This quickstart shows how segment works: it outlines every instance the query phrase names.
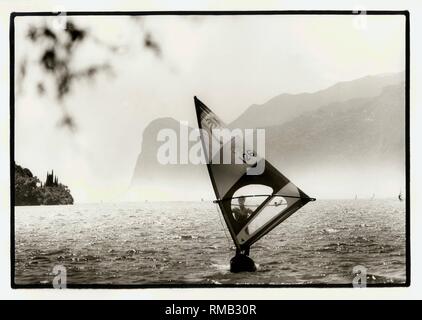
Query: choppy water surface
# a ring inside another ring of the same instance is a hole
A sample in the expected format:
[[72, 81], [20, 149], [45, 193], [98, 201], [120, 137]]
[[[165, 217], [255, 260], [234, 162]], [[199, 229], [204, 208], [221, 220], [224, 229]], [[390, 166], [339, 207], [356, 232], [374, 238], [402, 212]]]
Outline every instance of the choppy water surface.
[[79, 284], [166, 284], [300, 284], [319, 283], [338, 284], [351, 283], [353, 277], [352, 270], [355, 265], [366, 266], [370, 283], [401, 283], [405, 281], [405, 204], [395, 200], [320, 200], [306, 205], [251, 248], [251, 256], [259, 266], [258, 272], [234, 274], [229, 272], [229, 261], [234, 252], [214, 204], [206, 202], [148, 203], [84, 204], [69, 206], [15, 207], [16, 284], [52, 283], [52, 270], [55, 265], [63, 265], [67, 268], [68, 283]]

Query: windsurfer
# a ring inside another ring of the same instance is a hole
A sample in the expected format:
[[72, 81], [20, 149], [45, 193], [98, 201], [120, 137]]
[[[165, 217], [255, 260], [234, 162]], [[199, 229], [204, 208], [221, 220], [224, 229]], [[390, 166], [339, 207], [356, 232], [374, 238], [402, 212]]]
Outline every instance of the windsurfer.
[[233, 208], [233, 215], [238, 224], [240, 228], [244, 226], [247, 221], [249, 217], [252, 213], [253, 211], [245, 206], [245, 197], [239, 197], [238, 200], [238, 207]]
[[[223, 166], [212, 161], [207, 161], [207, 167], [214, 189], [218, 205], [224, 218], [237, 249], [236, 254], [230, 261], [230, 272], [256, 271], [256, 267], [253, 261], [249, 256], [249, 247], [308, 202], [315, 200], [309, 197], [263, 158], [258, 158], [255, 152], [247, 153], [241, 157], [244, 163], [227, 163]], [[212, 132], [215, 127], [222, 130], [229, 128], [204, 104], [196, 96], [194, 100], [205, 158], [213, 154], [210, 149], [210, 142], [205, 132]], [[271, 195], [278, 193], [284, 194], [292, 200], [270, 204], [271, 197], [267, 196], [262, 204], [245, 204], [246, 197], [233, 197], [234, 193], [245, 194], [237, 190], [254, 183], [273, 189]], [[231, 152], [231, 159], [238, 159], [241, 152], [235, 148], [229, 148]], [[258, 167], [266, 168], [261, 172], [254, 171], [255, 164], [266, 164]], [[265, 209], [269, 206], [283, 206], [278, 210]], [[269, 218], [266, 212], [279, 211]], [[257, 217], [253, 225], [248, 225]], [[209, 119], [216, 119], [216, 124]], [[230, 199], [230, 203], [223, 202]], [[239, 139], [245, 145], [243, 139]], [[257, 154], [261, 153], [257, 149]]]
[[[239, 231], [245, 225], [248, 219], [253, 212], [253, 211], [245, 206], [245, 202], [246, 198], [244, 197], [239, 197], [238, 200], [238, 207], [233, 208], [233, 215], [236, 221], [237, 221]], [[249, 255], [249, 247], [247, 247], [244, 251], [244, 255]], [[236, 254], [241, 254], [241, 250], [237, 249]]]

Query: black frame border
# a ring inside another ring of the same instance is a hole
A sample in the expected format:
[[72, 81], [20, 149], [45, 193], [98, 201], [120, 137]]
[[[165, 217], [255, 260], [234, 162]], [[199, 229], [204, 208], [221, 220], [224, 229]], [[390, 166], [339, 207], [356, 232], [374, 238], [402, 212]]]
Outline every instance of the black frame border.
[[[180, 15], [184, 16], [197, 15], [215, 16], [230, 15], [356, 15], [360, 14], [373, 15], [403, 15], [405, 19], [405, 153], [406, 197], [405, 201], [406, 211], [406, 280], [404, 284], [399, 283], [367, 284], [367, 287], [385, 288], [390, 287], [410, 287], [411, 280], [410, 219], [410, 14], [408, 10], [370, 10], [366, 11], [348, 10], [272, 10], [266, 11], [256, 10], [248, 11], [74, 11], [66, 12], [66, 16], [169, 16]], [[10, 257], [11, 279], [11, 289], [52, 289], [51, 284], [15, 284], [15, 246], [14, 177], [14, 151], [15, 117], [15, 36], [14, 21], [16, 17], [33, 16], [57, 16], [61, 12], [11, 12], [10, 17], [9, 33], [10, 57], [10, 90], [9, 94], [10, 104], [10, 205], [11, 211], [10, 220]], [[68, 284], [66, 288], [85, 289], [149, 289], [212, 288], [339, 288], [353, 288], [352, 283], [338, 284], [313, 283], [309, 284], [226, 284], [222, 285], [212, 284], [175, 284], [161, 284], [132, 285], [120, 284]]]

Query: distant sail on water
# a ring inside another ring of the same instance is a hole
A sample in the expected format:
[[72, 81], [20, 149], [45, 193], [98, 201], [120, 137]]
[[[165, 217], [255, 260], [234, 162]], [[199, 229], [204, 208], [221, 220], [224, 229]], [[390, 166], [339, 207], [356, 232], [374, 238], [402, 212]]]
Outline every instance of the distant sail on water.
[[[245, 153], [256, 157], [256, 163], [263, 162], [264, 166], [263, 173], [256, 175], [249, 175], [250, 163], [221, 163], [213, 158], [208, 160], [208, 157], [218, 157], [222, 155], [209, 156], [211, 143], [208, 138], [220, 139], [213, 134], [213, 130], [228, 128], [204, 103], [195, 97], [195, 104], [199, 128], [201, 129], [201, 138], [207, 162], [207, 167], [216, 197], [216, 202], [220, 209], [236, 247], [241, 250], [245, 249], [257, 241], [307, 203], [316, 200], [307, 195], [283, 175], [266, 160], [258, 156], [254, 150], [245, 150]], [[222, 150], [228, 147], [232, 154], [232, 159], [238, 158], [238, 151], [233, 145], [231, 140], [224, 145], [220, 145]], [[207, 140], [203, 137], [202, 130], [208, 133]]]

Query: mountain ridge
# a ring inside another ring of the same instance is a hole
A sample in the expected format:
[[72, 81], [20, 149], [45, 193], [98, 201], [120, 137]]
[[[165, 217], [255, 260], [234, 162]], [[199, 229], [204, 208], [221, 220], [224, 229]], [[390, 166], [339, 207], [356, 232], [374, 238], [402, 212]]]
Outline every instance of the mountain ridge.
[[[389, 75], [387, 80], [371, 87], [373, 89], [362, 92], [357, 92], [355, 96], [342, 97], [344, 101], [335, 101], [318, 107], [304, 108], [296, 111], [296, 116], [271, 123], [265, 126], [254, 126], [266, 129], [266, 159], [278, 168], [292, 180], [312, 191], [314, 181], [326, 180], [328, 185], [345, 183], [354, 186], [353, 175], [362, 179], [369, 176], [375, 181], [387, 176], [392, 182], [387, 187], [391, 189], [404, 180], [404, 84], [401, 74]], [[166, 197], [176, 191], [174, 197], [190, 196], [194, 199], [212, 197], [212, 190], [205, 165], [162, 165], [157, 162], [156, 156], [160, 143], [156, 140], [158, 129], [170, 128], [176, 131], [179, 138], [179, 121], [169, 117], [157, 119], [144, 129], [142, 147], [132, 179], [132, 186], [142, 186], [142, 196], [148, 197], [147, 193], [152, 188], [157, 195]], [[386, 193], [392, 191], [371, 182], [366, 189], [377, 188]], [[228, 126], [232, 128], [237, 120], [239, 128], [248, 128], [240, 124], [242, 115]], [[343, 178], [344, 182], [338, 180], [335, 175]], [[351, 86], [360, 88], [361, 84]], [[371, 82], [374, 83], [374, 79], [371, 75]], [[320, 172], [315, 174], [316, 167]], [[257, 123], [262, 120], [257, 118]], [[182, 192], [179, 190], [191, 190]]]
[[[297, 116], [305, 111], [311, 111], [332, 102], [340, 102], [349, 100], [356, 97], [374, 97], [381, 93], [382, 89], [389, 85], [404, 82], [404, 72], [398, 73], [388, 73], [377, 76], [373, 75], [362, 77], [355, 80], [343, 81], [313, 93], [300, 93], [294, 94], [284, 93], [276, 96], [259, 105], [255, 103], [250, 107], [231, 123], [230, 127], [252, 128], [265, 127], [272, 125], [278, 125], [292, 119]], [[277, 114], [276, 110], [283, 106], [283, 113], [278, 117], [265, 117], [264, 114]]]

